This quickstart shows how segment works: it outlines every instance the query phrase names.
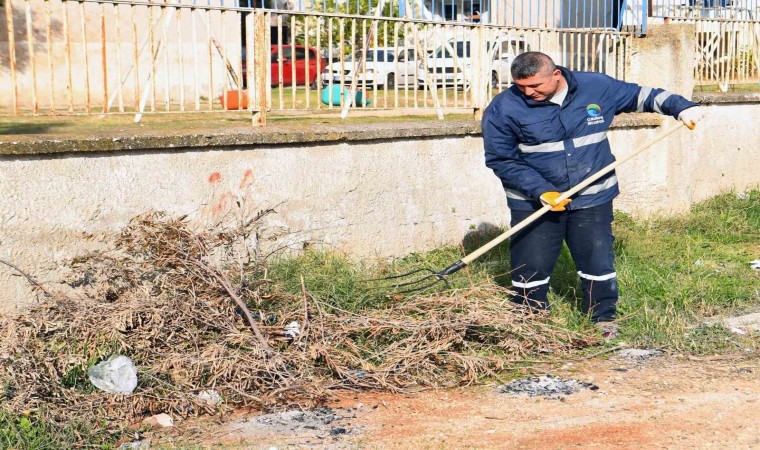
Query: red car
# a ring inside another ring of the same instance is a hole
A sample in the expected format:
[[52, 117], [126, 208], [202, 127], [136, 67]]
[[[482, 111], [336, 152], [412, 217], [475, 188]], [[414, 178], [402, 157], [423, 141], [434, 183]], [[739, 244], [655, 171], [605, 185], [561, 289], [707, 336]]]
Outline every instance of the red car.
[[[271, 66], [271, 86], [278, 86], [280, 83], [280, 68], [282, 68], [282, 85], [289, 86], [293, 84], [293, 67], [295, 67], [295, 85], [309, 85], [316, 87], [318, 78], [326, 63], [315, 48], [298, 45], [283, 44], [281, 48], [281, 61], [279, 58], [278, 45], [272, 45], [270, 54]], [[244, 85], [247, 72], [246, 68], [247, 64], [245, 58], [243, 61], [243, 75]], [[293, 50], [295, 50], [295, 58], [293, 58]], [[308, 65], [306, 58], [308, 51]]]

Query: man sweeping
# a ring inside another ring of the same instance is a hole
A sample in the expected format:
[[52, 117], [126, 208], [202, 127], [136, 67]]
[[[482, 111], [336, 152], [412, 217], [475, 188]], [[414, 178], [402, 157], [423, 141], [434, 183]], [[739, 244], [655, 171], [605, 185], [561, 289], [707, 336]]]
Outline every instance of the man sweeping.
[[613, 217], [613, 199], [620, 193], [614, 170], [569, 199], [558, 202], [560, 195], [614, 161], [606, 134], [616, 114], [628, 112], [654, 112], [674, 117], [693, 129], [704, 115], [704, 108], [680, 96], [662, 89], [646, 87], [614, 79], [604, 74], [572, 71], [556, 65], [548, 55], [538, 52], [527, 52], [516, 57], [511, 66], [513, 85], [492, 100], [482, 120], [486, 164], [500, 179], [506, 192], [512, 227], [545, 205], [553, 206], [550, 211], [511, 238], [512, 287], [517, 294], [515, 299], [539, 310], [547, 309], [550, 277], [565, 241], [580, 275], [584, 299], [583, 308], [607, 340], [617, 338], [616, 311], [618, 288], [614, 266], [612, 225]]

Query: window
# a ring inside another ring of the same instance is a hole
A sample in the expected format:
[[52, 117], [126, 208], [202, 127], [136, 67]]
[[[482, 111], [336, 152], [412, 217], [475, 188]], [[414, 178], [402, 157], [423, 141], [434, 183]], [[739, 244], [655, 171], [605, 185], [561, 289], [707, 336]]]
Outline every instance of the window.
[[413, 49], [409, 49], [405, 51], [403, 51], [399, 54], [398, 61], [402, 62], [405, 61], [416, 61], [415, 52]]
[[512, 53], [516, 55], [523, 53], [530, 50], [530, 46], [526, 42], [522, 40], [513, 40], [511, 41], [502, 43], [502, 47], [503, 51]]
[[[284, 45], [282, 47], [282, 56], [283, 62], [292, 59], [292, 47]], [[271, 57], [271, 62], [278, 63], [278, 50], [276, 46], [273, 46], [273, 49]]]
[[[470, 41], [464, 42], [456, 42], [455, 46], [453, 42], [449, 44], [456, 49], [456, 53], [458, 58], [469, 58], [471, 53], [470, 48]], [[438, 52], [436, 56], [440, 58], [453, 58], [453, 55], [448, 51], [446, 47], [442, 47]]]
[[367, 61], [370, 62], [378, 61], [379, 62], [394, 62], [394, 57], [393, 53], [388, 51], [382, 50], [368, 50], [367, 55]]
[[443, 12], [442, 16], [446, 21], [456, 20], [457, 16], [457, 5], [453, 2], [449, 4], [442, 4]]

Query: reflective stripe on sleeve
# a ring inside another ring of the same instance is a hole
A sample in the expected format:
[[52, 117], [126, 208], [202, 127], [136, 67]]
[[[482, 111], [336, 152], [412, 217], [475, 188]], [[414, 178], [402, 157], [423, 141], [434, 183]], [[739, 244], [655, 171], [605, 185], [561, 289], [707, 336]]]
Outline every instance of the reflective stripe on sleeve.
[[577, 272], [581, 278], [586, 279], [592, 281], [606, 281], [611, 279], [616, 278], [616, 272], [611, 273], [609, 274], [598, 276], [586, 274], [580, 271]]
[[532, 198], [527, 196], [520, 192], [515, 190], [509, 189], [505, 189], [506, 195], [509, 198], [528, 201], [532, 200]]
[[540, 153], [551, 152], [564, 151], [564, 143], [561, 141], [557, 142], [549, 142], [541, 144], [535, 145], [531, 145], [519, 144], [519, 149], [524, 153]]
[[663, 91], [655, 97], [654, 102], [653, 108], [656, 113], [663, 114], [662, 107], [663, 103], [672, 95], [671, 93], [667, 91]]
[[604, 131], [573, 139], [573, 143], [576, 148], [589, 145], [598, 143], [604, 141], [606, 138], [608, 132]]
[[535, 281], [526, 283], [519, 282], [514, 280], [512, 280], [512, 285], [515, 287], [524, 289], [536, 287], [541, 285], [548, 284], [550, 280], [550, 276], [544, 280]]
[[577, 195], [590, 195], [595, 194], [604, 190], [612, 187], [618, 184], [618, 180], [616, 175], [612, 175], [611, 177], [607, 178], [604, 182], [590, 186], [581, 190]]
[[644, 112], [644, 108], [645, 102], [652, 90], [652, 88], [648, 87], [641, 87], [638, 98], [637, 108], [636, 112]]

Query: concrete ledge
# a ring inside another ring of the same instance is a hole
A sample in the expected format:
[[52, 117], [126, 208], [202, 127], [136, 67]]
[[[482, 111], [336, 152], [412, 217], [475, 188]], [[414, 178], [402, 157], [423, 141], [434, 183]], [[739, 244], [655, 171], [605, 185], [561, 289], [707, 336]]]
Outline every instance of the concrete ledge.
[[760, 93], [756, 92], [728, 92], [724, 93], [695, 93], [693, 96], [693, 101], [703, 104], [729, 104], [734, 103], [738, 104], [755, 103], [760, 103]]
[[612, 129], [640, 128], [645, 127], [657, 127], [663, 124], [667, 120], [666, 117], [655, 113], [633, 113], [629, 114], [623, 114], [616, 116], [611, 125]]
[[[115, 135], [111, 137], [85, 138], [71, 137], [64, 138], [48, 137], [37, 137], [5, 141], [0, 141], [0, 155], [41, 155], [50, 154], [128, 151], [158, 151], [215, 149], [221, 147], [241, 147], [369, 141], [459, 136], [479, 136], [481, 132], [480, 123], [473, 120], [455, 121], [431, 121], [402, 123], [398, 122], [353, 124], [327, 124], [288, 126], [276, 125], [263, 128], [246, 128], [236, 127], [213, 132], [174, 134]], [[665, 118], [656, 114], [646, 113], [642, 114], [625, 114], [615, 118], [612, 128], [658, 127]]]
[[474, 121], [451, 121], [447, 122], [376, 123], [354, 124], [331, 124], [284, 126], [269, 126], [262, 128], [246, 128], [236, 127], [213, 132], [193, 133], [192, 130], [185, 134], [152, 134], [90, 138], [75, 138], [53, 139], [49, 138], [29, 139], [7, 142], [0, 141], [0, 154], [11, 155], [34, 155], [60, 153], [105, 152], [139, 150], [163, 151], [187, 149], [200, 150], [221, 147], [239, 147], [303, 144], [311, 144], [359, 141], [379, 141], [391, 139], [400, 139], [473, 135], [480, 135], [480, 124]]

